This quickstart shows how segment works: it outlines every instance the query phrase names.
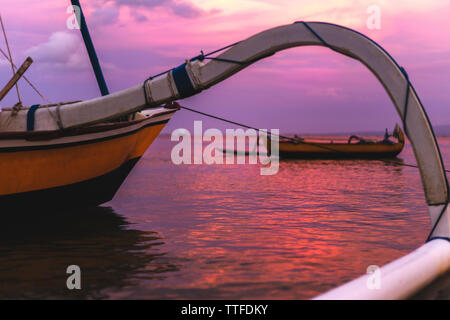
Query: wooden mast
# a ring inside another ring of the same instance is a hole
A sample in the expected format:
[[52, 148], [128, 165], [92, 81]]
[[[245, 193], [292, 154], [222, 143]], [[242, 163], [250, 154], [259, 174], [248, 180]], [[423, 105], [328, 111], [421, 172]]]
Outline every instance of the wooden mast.
[[79, 0], [71, 0], [72, 5], [77, 7], [79, 10], [79, 21], [76, 21], [79, 23], [80, 29], [86, 48], [88, 52], [89, 58], [94, 71], [99, 88], [102, 96], [108, 95], [109, 93], [103, 74], [92, 40], [90, 36], [88, 28], [86, 22]]

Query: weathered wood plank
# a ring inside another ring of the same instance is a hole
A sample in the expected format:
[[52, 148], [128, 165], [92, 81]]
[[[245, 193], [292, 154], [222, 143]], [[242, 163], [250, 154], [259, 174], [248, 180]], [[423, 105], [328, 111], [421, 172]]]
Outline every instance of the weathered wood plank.
[[33, 62], [32, 58], [31, 57], [27, 57], [27, 58], [21, 66], [10, 80], [0, 92], [0, 102], [14, 86], [26, 71], [30, 66]]

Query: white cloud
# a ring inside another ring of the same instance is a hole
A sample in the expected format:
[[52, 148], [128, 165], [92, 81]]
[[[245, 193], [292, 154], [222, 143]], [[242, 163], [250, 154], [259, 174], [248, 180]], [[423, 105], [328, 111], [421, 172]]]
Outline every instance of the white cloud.
[[51, 67], [57, 69], [81, 71], [89, 68], [89, 63], [87, 55], [81, 39], [73, 32], [60, 31], [52, 34], [49, 38], [47, 42], [42, 43], [27, 50], [25, 53], [31, 57], [40, 66]]

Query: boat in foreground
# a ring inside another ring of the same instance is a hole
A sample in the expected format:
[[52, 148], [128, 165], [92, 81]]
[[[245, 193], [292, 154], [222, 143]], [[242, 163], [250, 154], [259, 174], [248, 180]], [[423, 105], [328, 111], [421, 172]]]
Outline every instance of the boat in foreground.
[[[13, 108], [0, 108], [0, 207], [8, 212], [27, 209], [43, 209], [68, 208], [97, 205], [111, 200], [123, 181], [178, 108], [168, 108], [158, 105], [144, 111], [148, 107], [143, 93], [125, 96], [109, 93], [87, 26], [85, 19], [78, 0], [72, 0], [72, 4], [78, 8], [80, 14], [77, 19], [102, 96], [91, 100], [23, 107], [17, 84], [22, 76], [43, 99], [47, 100], [31, 83], [23, 74], [33, 61], [29, 56], [18, 70], [13, 62], [3, 23], [0, 15], [1, 26], [8, 50], [9, 56], [1, 51], [10, 62], [13, 73], [13, 77], [0, 92], [0, 101], [16, 85], [18, 102]], [[106, 114], [102, 112], [113, 105], [117, 107], [112, 113]], [[75, 106], [71, 115], [65, 114], [65, 108]], [[130, 104], [134, 104], [134, 110], [129, 110]]]
[[[19, 210], [37, 208], [69, 208], [101, 204], [112, 199], [114, 195], [131, 170], [151, 144], [177, 109], [158, 108], [145, 113], [135, 113], [132, 119], [124, 121], [105, 122], [94, 125], [63, 130], [13, 131], [0, 131], [0, 205], [3, 210]], [[7, 128], [8, 111], [3, 111], [0, 115], [0, 128]]]

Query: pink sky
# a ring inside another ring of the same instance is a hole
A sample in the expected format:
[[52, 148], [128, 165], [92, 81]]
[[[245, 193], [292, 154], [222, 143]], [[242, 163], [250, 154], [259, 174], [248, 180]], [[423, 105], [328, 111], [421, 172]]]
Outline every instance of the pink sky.
[[[81, 0], [110, 91], [116, 91], [140, 83], [149, 76], [179, 65], [187, 58], [197, 55], [201, 49], [207, 52], [245, 38], [265, 29], [299, 20], [332, 22], [352, 28], [365, 34], [379, 43], [406, 69], [434, 125], [450, 124], [450, 2], [437, 0], [371, 1], [342, 0], [338, 1], [236, 0]], [[399, 120], [386, 93], [372, 74], [359, 63], [323, 48], [306, 47], [285, 51], [258, 63], [218, 85], [182, 102], [186, 105], [262, 128], [277, 128], [286, 133], [309, 133], [368, 130], [382, 130], [386, 127], [392, 128]], [[70, 30], [66, 27], [68, 0], [1, 0], [0, 11], [5, 23], [16, 64], [20, 64], [28, 54], [36, 61], [26, 74], [52, 102], [92, 98], [100, 95], [78, 30]], [[199, 118], [183, 111], [178, 113], [167, 127], [166, 133], [178, 127], [192, 128], [192, 121]], [[366, 25], [369, 15], [366, 11], [370, 4], [381, 8], [381, 30], [369, 30]], [[28, 104], [41, 103], [40, 99], [21, 81], [20, 86], [24, 102]], [[6, 83], [12, 74], [6, 60], [0, 58], [0, 83]], [[1, 103], [2, 107], [14, 104], [17, 99], [12, 91]], [[215, 121], [207, 120], [204, 127], [224, 127]], [[5, 49], [4, 43], [0, 40], [0, 46]]]

